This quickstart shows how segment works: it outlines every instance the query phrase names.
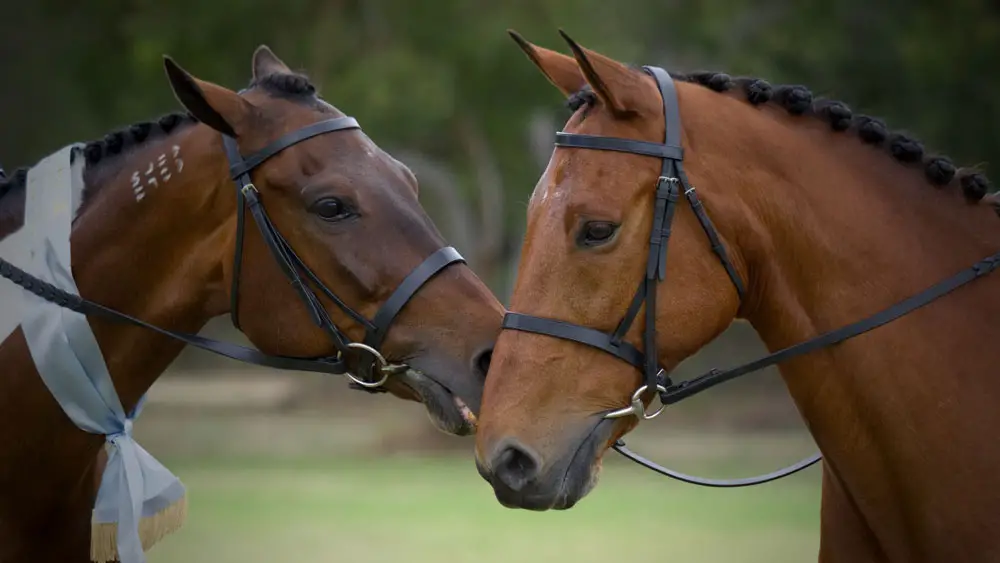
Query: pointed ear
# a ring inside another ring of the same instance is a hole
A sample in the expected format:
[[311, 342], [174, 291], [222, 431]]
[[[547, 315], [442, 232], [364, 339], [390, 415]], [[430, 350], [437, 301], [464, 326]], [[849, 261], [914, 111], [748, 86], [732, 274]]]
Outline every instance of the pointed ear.
[[511, 37], [550, 82], [554, 85], [567, 97], [573, 94], [585, 85], [586, 81], [576, 62], [572, 57], [534, 45], [526, 40], [514, 30], [508, 28], [508, 33]]
[[258, 80], [277, 73], [292, 74], [291, 69], [271, 51], [269, 47], [265, 45], [260, 45], [253, 54], [252, 63], [253, 80]]
[[563, 30], [559, 28], [559, 33], [569, 45], [585, 79], [598, 97], [615, 117], [628, 117], [635, 114], [638, 108], [636, 96], [641, 90], [642, 76], [622, 63], [581, 46], [568, 36]]
[[237, 138], [238, 133], [252, 116], [253, 106], [235, 92], [221, 86], [195, 78], [183, 69], [169, 57], [165, 55], [164, 60], [165, 70], [176, 98], [196, 119], [222, 133]]

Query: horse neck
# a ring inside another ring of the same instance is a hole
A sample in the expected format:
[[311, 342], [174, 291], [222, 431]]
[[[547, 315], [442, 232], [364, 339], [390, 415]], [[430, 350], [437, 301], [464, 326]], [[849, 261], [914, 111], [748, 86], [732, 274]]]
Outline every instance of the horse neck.
[[[749, 272], [750, 295], [743, 312], [772, 352], [871, 315], [961, 271], [1000, 249], [1000, 222], [987, 206], [969, 206], [953, 187], [936, 189], [923, 179], [921, 168], [906, 168], [886, 154], [842, 133], [831, 133], [824, 128], [788, 124], [771, 117], [770, 131], [726, 129], [732, 142], [744, 143], [741, 153], [753, 159], [760, 181], [740, 191], [750, 218], [736, 238]], [[785, 363], [780, 369], [791, 394], [827, 460], [827, 468], [836, 473], [883, 544], [918, 534], [932, 551], [940, 547], [944, 525], [955, 534], [967, 519], [993, 517], [973, 505], [987, 496], [995, 508], [996, 495], [983, 495], [979, 482], [991, 478], [1000, 458], [991, 436], [981, 430], [1000, 425], [1000, 379], [993, 377], [1000, 360], [996, 319], [1000, 317], [1000, 274], [993, 274], [872, 332]], [[934, 517], [967, 500], [969, 511], [945, 524]]]
[[[168, 329], [196, 332], [210, 317], [226, 311], [222, 248], [232, 249], [225, 237], [232, 237], [233, 203], [218, 135], [201, 125], [174, 130], [173, 134], [132, 149], [129, 154], [90, 166], [85, 172], [86, 202], [75, 220], [71, 238], [73, 273], [80, 292], [86, 298]], [[20, 560], [32, 557], [68, 561], [85, 552], [90, 538], [89, 517], [101, 472], [94, 464], [104, 438], [80, 431], [62, 412], [37, 373], [20, 329], [0, 344], [0, 365], [4, 366], [0, 392], [0, 425], [13, 430], [0, 437], [0, 450], [9, 462], [0, 466], [0, 560]], [[181, 350], [181, 345], [145, 329], [89, 318], [123, 407], [129, 411]], [[133, 188], [133, 173], [137, 173], [142, 190]], [[55, 541], [42, 539], [58, 530]], [[52, 553], [36, 551], [45, 544]]]
[[[227, 290], [223, 283], [223, 249], [232, 249], [234, 204], [219, 135], [203, 125], [186, 127], [168, 136], [139, 147], [126, 158], [100, 165], [86, 175], [88, 192], [93, 194], [75, 223], [72, 235], [73, 272], [82, 296], [158, 326], [177, 331], [197, 332], [212, 317], [228, 311]], [[102, 319], [90, 320], [123, 406], [129, 410], [182, 350], [183, 344], [141, 328]]]

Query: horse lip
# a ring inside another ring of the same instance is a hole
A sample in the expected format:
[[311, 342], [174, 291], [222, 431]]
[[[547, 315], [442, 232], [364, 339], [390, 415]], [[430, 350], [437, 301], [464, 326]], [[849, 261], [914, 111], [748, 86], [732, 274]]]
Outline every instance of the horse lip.
[[477, 427], [478, 421], [476, 416], [463, 400], [453, 393], [448, 387], [424, 372], [414, 368], [410, 367], [398, 375], [400, 381], [415, 392], [422, 399], [432, 421], [439, 429], [451, 434], [466, 435], [474, 433]]
[[[589, 494], [595, 485], [600, 474], [600, 461], [603, 454], [602, 445], [606, 443], [613, 430], [614, 421], [609, 419], [599, 419], [578, 445], [571, 458], [560, 480], [559, 489], [552, 507], [558, 510], [564, 510], [572, 507]], [[577, 459], [582, 453], [589, 458]], [[586, 475], [578, 474], [585, 471]], [[577, 478], [571, 481], [571, 476]]]

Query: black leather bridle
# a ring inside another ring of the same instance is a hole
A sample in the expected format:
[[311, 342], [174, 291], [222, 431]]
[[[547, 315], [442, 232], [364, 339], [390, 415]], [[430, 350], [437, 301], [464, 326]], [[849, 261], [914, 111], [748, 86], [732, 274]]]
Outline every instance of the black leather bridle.
[[[286, 134], [253, 154], [243, 157], [234, 138], [223, 135], [224, 146], [230, 165], [230, 173], [237, 189], [237, 227], [231, 297], [231, 317], [234, 326], [239, 329], [238, 298], [245, 226], [245, 210], [249, 210], [264, 240], [276, 262], [299, 295], [313, 322], [327, 333], [337, 349], [336, 356], [320, 358], [303, 358], [265, 354], [257, 350], [226, 342], [208, 339], [198, 335], [167, 330], [62, 290], [35, 277], [0, 258], [0, 275], [46, 300], [76, 312], [140, 326], [210, 352], [244, 362], [272, 368], [344, 375], [351, 379], [353, 387], [372, 392], [381, 392], [389, 376], [407, 366], [390, 365], [378, 350], [397, 314], [432, 277], [445, 268], [464, 259], [453, 247], [444, 247], [434, 252], [409, 273], [370, 320], [352, 309], [323, 284], [296, 254], [268, 217], [251, 177], [252, 171], [274, 155], [291, 146], [321, 134], [360, 128], [355, 118], [344, 116], [321, 121]], [[364, 342], [353, 342], [336, 326], [309, 283], [315, 286], [342, 311], [365, 328]], [[348, 357], [356, 360], [352, 370], [348, 370]]]
[[[644, 382], [631, 396], [631, 405], [602, 415], [607, 419], [635, 415], [641, 420], [653, 418], [662, 412], [663, 408], [722, 383], [809, 352], [841, 342], [894, 320], [1000, 267], [1000, 253], [994, 254], [971, 267], [915, 295], [865, 319], [770, 354], [750, 363], [726, 370], [714, 369], [696, 378], [674, 384], [657, 360], [655, 323], [657, 283], [665, 279], [667, 250], [674, 210], [682, 194], [689, 203], [709, 240], [712, 249], [721, 262], [742, 301], [745, 288], [728, 256], [717, 232], [683, 170], [683, 151], [680, 140], [681, 125], [675, 87], [669, 74], [661, 68], [644, 65], [643, 70], [655, 80], [662, 98], [665, 118], [665, 140], [663, 144], [628, 139], [557, 132], [555, 145], [559, 147], [614, 151], [656, 157], [662, 160], [661, 172], [656, 184], [653, 222], [645, 276], [624, 316], [612, 334], [568, 322], [508, 311], [503, 322], [503, 328], [534, 333], [571, 341], [602, 350], [627, 362], [644, 373]], [[760, 484], [788, 476], [814, 464], [822, 458], [818, 453], [783, 469], [764, 475], [739, 479], [711, 479], [687, 475], [659, 465], [629, 450], [623, 440], [617, 440], [614, 449], [637, 463], [664, 475], [693, 484], [715, 487], [737, 487]], [[643, 339], [644, 353], [624, 340], [644, 301], [646, 305]], [[662, 404], [654, 413], [647, 413], [642, 397], [648, 390], [655, 390]]]

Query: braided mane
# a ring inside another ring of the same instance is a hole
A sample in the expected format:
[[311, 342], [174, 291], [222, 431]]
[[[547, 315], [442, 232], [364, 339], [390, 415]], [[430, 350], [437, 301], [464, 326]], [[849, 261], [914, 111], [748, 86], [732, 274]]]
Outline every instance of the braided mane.
[[[161, 139], [184, 127], [197, 123], [197, 119], [186, 112], [175, 112], [163, 116], [153, 121], [135, 123], [85, 144], [83, 152], [89, 167], [123, 154], [150, 141]], [[308, 100], [315, 96], [316, 88], [304, 74], [275, 73], [251, 82], [247, 89], [258, 87], [272, 95], [291, 99]], [[20, 167], [5, 178], [0, 175], [0, 225], [14, 220], [18, 229], [23, 221], [23, 198], [28, 167]], [[88, 185], [83, 192], [84, 204], [95, 192]], [[0, 233], [1, 237], [6, 233]]]
[[[957, 177], [965, 198], [971, 202], [979, 202], [993, 189], [986, 175], [974, 169], [960, 169], [946, 156], [927, 153], [922, 143], [904, 132], [889, 131], [884, 121], [878, 118], [855, 113], [843, 102], [815, 97], [806, 87], [799, 85], [784, 85], [774, 86], [760, 78], [740, 77], [734, 78], [725, 73], [702, 71], [686, 74], [671, 74], [672, 79], [696, 84], [720, 93], [735, 92], [742, 95], [747, 102], [755, 106], [768, 103], [776, 104], [792, 115], [815, 118], [826, 122], [833, 131], [857, 135], [864, 143], [882, 148], [898, 162], [910, 165], [921, 164], [926, 178], [933, 186], [946, 187]], [[594, 106], [597, 96], [587, 85], [568, 98], [566, 105], [573, 111], [586, 106]], [[992, 202], [1000, 215], [1000, 201]]]

